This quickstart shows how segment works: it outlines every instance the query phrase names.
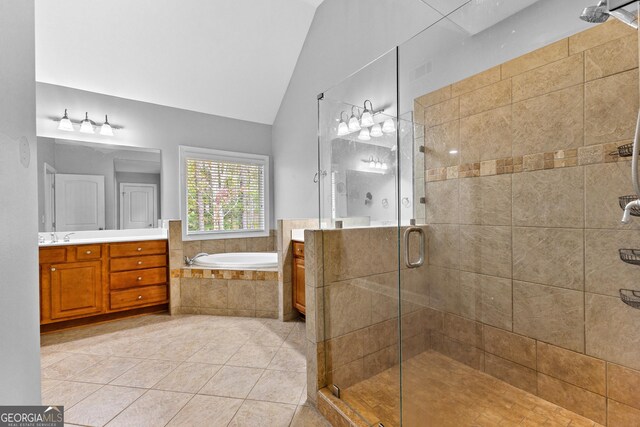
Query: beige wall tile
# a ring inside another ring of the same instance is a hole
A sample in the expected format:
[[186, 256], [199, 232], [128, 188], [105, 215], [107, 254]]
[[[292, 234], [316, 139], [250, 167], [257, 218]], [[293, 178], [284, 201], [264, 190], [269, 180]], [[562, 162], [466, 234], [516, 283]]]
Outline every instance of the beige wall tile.
[[513, 77], [513, 100], [515, 102], [545, 94], [572, 86], [580, 84], [584, 82], [583, 64], [583, 54], [577, 54], [543, 66]]
[[470, 345], [479, 348], [483, 348], [482, 328], [482, 324], [465, 318], [447, 313], [444, 317], [444, 334], [448, 337], [456, 341]]
[[530, 338], [500, 329], [484, 325], [483, 331], [484, 347], [486, 352], [496, 355], [500, 357], [517, 363], [524, 366], [534, 369], [536, 368], [536, 341]]
[[512, 118], [511, 105], [507, 105], [502, 107], [485, 111], [481, 113], [466, 117], [460, 120], [460, 159], [461, 164], [509, 157], [512, 155], [511, 147], [512, 143]]
[[496, 66], [480, 73], [451, 85], [451, 94], [453, 98], [461, 95], [481, 88], [500, 81], [501, 79], [501, 71], [500, 66]]
[[236, 239], [225, 239], [225, 252], [229, 253], [238, 252], [247, 252], [247, 243], [248, 239], [242, 238]]
[[451, 268], [459, 268], [460, 264], [460, 226], [452, 224], [433, 224], [429, 226], [429, 238], [428, 242], [429, 248], [429, 264], [435, 266]]
[[255, 288], [257, 282], [253, 281], [239, 280], [229, 281], [228, 292], [228, 308], [236, 310], [255, 310], [256, 304], [256, 293]]
[[456, 269], [449, 269], [429, 265], [428, 272], [430, 291], [430, 295], [429, 304], [431, 308], [452, 313], [460, 313], [461, 300], [460, 289], [460, 271]]
[[585, 145], [589, 145], [631, 139], [634, 134], [638, 108], [638, 69], [629, 71], [586, 83], [585, 88]]
[[205, 240], [201, 241], [201, 248], [202, 252], [205, 252], [209, 254], [225, 253], [225, 239], [217, 239], [215, 240]]
[[513, 225], [522, 226], [583, 228], [585, 212], [584, 205], [584, 180], [583, 171], [578, 167], [514, 174], [512, 178], [513, 198]]
[[604, 396], [606, 393], [606, 367], [604, 361], [538, 341], [537, 346], [537, 371]]
[[485, 353], [485, 372], [516, 387], [535, 395], [537, 391], [536, 371], [502, 358], [496, 356], [489, 353]]
[[459, 210], [460, 220], [460, 224], [491, 225], [511, 225], [511, 210], [512, 206], [511, 185], [512, 175], [502, 175], [498, 176], [491, 176], [468, 179], [461, 179], [459, 182], [459, 205], [464, 208]]
[[364, 372], [364, 358], [353, 361], [345, 365], [341, 366], [334, 370], [327, 372], [327, 384], [337, 384], [342, 390], [362, 381], [366, 378]]
[[514, 281], [513, 288], [514, 332], [564, 347], [579, 352], [584, 352], [584, 299], [582, 292], [524, 282]]
[[256, 310], [267, 311], [278, 311], [278, 283], [275, 281], [268, 281], [260, 282], [261, 281], [255, 283]]
[[[227, 309], [228, 305], [228, 283], [226, 280], [208, 279], [202, 279], [200, 283], [200, 307]], [[236, 282], [232, 282], [233, 285]]]
[[168, 232], [169, 236], [169, 250], [179, 250], [183, 249], [181, 221], [179, 220], [173, 220], [169, 222], [169, 228]]
[[633, 407], [640, 410], [640, 396], [637, 391], [640, 390], [640, 371], [633, 370], [616, 364], [607, 363], [607, 391], [608, 397], [617, 401]]
[[324, 272], [326, 283], [357, 277], [362, 277], [367, 275], [371, 270], [371, 262], [369, 257], [363, 257], [362, 254], [367, 253], [371, 249], [370, 240], [370, 229], [366, 228], [360, 229], [326, 230], [324, 233], [324, 260], [326, 267]]
[[460, 98], [460, 117], [465, 117], [501, 107], [511, 103], [511, 80], [504, 80], [496, 83], [463, 95]]
[[327, 338], [332, 338], [340, 336], [353, 331], [367, 327], [371, 325], [372, 297], [372, 293], [362, 286], [362, 281], [354, 280], [334, 283], [325, 286], [324, 312], [325, 318], [325, 330]]
[[437, 125], [459, 119], [460, 101], [459, 103], [459, 98], [453, 98], [431, 106], [426, 108], [425, 109], [425, 125], [429, 128]]
[[393, 345], [398, 342], [398, 319], [391, 319], [373, 325], [368, 328], [364, 340], [364, 350], [365, 354], [372, 353]]
[[606, 424], [606, 398], [602, 396], [553, 378], [538, 372], [538, 395], [544, 399], [557, 404], [595, 421], [602, 424]]
[[502, 64], [502, 79], [506, 79], [533, 69], [567, 57], [568, 55], [568, 39], [561, 40]]
[[369, 230], [370, 246], [367, 251], [370, 264], [370, 271], [366, 274], [378, 274], [397, 270], [398, 266], [398, 231], [397, 227], [376, 227]]
[[400, 287], [403, 307], [403, 313], [410, 308], [415, 309], [421, 309], [428, 306], [429, 286], [427, 270], [427, 266], [421, 266], [423, 267], [412, 269], [402, 269], [400, 273]]
[[508, 278], [511, 278], [511, 258], [512, 254], [511, 243], [511, 228], [499, 226], [486, 226], [462, 225], [460, 228], [460, 239], [461, 243], [460, 258], [460, 266], [461, 270], [483, 274]]
[[398, 346], [390, 346], [383, 349], [367, 355], [363, 359], [365, 378], [369, 378], [391, 368], [399, 363], [399, 350]]
[[451, 154], [450, 151], [460, 152], [460, 120], [455, 120], [426, 129], [425, 137], [425, 149], [424, 163], [427, 169], [452, 166], [460, 164], [460, 158], [458, 153]]
[[513, 155], [516, 156], [581, 147], [583, 143], [584, 113], [583, 85], [577, 85], [559, 91], [546, 94], [513, 104]]
[[180, 292], [181, 298], [181, 307], [200, 307], [200, 296], [201, 288], [200, 283], [202, 279], [183, 278], [180, 279], [180, 284], [181, 288]]
[[416, 99], [415, 101], [424, 107], [428, 107], [432, 105], [440, 103], [447, 100], [451, 98], [451, 86], [449, 85], [424, 95]]
[[527, 227], [523, 228], [515, 227], [513, 231], [513, 275], [514, 279], [561, 287], [569, 289], [582, 290], [584, 286], [584, 231], [576, 229], [542, 228]]
[[628, 406], [610, 399], [609, 398], [607, 409], [608, 415], [607, 422], [607, 427], [640, 427], [640, 410]]
[[510, 279], [501, 278], [493, 276], [489, 276], [466, 272], [460, 272], [460, 309], [459, 311], [462, 316], [476, 320], [486, 324], [509, 330], [512, 328], [512, 285]]
[[459, 190], [458, 186], [460, 181], [457, 179], [434, 182], [426, 182], [426, 219], [428, 224], [457, 224], [459, 221], [459, 200], [458, 195]]
[[640, 369], [640, 357], [638, 357], [638, 348], [640, 348], [640, 330], [637, 326], [638, 310], [630, 307], [617, 298], [587, 293], [585, 297], [586, 321], [586, 354], [635, 369]]
[[329, 340], [325, 342], [326, 350], [326, 368], [331, 371], [359, 359], [363, 358], [365, 354], [365, 340], [369, 333], [368, 329], [361, 329]]
[[620, 223], [623, 211], [619, 204], [619, 196], [632, 195], [633, 191], [631, 180], [631, 168], [628, 162], [585, 165], [585, 222], [586, 228], [629, 229], [640, 229], [640, 222], [636, 220], [627, 225]]
[[623, 231], [609, 230], [592, 230], [586, 229], [585, 234], [585, 290], [589, 292], [618, 297], [620, 288], [627, 286], [635, 289], [638, 277], [638, 266], [625, 263], [620, 260], [618, 249], [623, 248], [637, 248], [640, 241], [640, 232], [628, 230]]
[[201, 241], [193, 240], [195, 241], [184, 241], [183, 244], [183, 250], [184, 256], [190, 257], [190, 258], [202, 252], [202, 250]]
[[587, 81], [593, 80], [636, 68], [638, 67], [638, 38], [637, 33], [633, 35], [616, 39], [602, 45], [590, 49], [585, 52], [585, 74]]
[[474, 346], [458, 342], [445, 336], [443, 339], [442, 353], [449, 357], [473, 368], [477, 370], [484, 370], [484, 351]]
[[617, 20], [611, 19], [609, 21], [603, 24], [594, 26], [586, 31], [583, 31], [574, 35], [569, 38], [569, 53], [572, 54], [580, 52], [603, 44], [609, 41], [634, 34], [633, 29]]

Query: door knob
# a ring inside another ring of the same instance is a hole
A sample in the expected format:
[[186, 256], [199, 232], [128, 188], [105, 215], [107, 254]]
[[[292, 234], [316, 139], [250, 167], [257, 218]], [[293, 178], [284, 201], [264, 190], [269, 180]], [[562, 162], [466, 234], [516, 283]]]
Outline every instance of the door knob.
[[142, 277], [137, 277], [137, 280], [140, 281], [142, 280]]
[[52, 272], [56, 271], [56, 268], [53, 268], [52, 266], [51, 270]]
[[137, 299], [140, 300], [143, 298], [142, 295], [139, 295]]
[[142, 251], [142, 249], [143, 248], [139, 247], [138, 246], [137, 251]]
[[142, 261], [138, 261], [137, 263], [138, 265], [142, 265], [144, 263]]
[[91, 253], [90, 249], [89, 251], [88, 249], [86, 252], [87, 255], [90, 255]]

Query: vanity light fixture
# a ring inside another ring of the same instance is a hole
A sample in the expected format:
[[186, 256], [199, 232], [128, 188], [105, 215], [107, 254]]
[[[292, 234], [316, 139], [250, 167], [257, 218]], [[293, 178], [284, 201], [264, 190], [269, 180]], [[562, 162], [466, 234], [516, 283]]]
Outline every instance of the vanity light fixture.
[[94, 132], [93, 124], [91, 122], [88, 118], [88, 112], [85, 113], [85, 118], [81, 123], [80, 132], [93, 134]]
[[359, 141], [360, 140], [367, 141], [371, 139], [370, 133], [368, 128], [364, 127], [363, 127], [360, 132], [358, 136]]
[[390, 133], [395, 132], [396, 129], [395, 126], [393, 119], [389, 118], [385, 120], [382, 127], [382, 131], [385, 133]]
[[371, 168], [375, 168], [375, 163], [376, 165], [375, 159], [374, 161], [373, 156], [370, 156], [369, 161], [369, 167]]
[[113, 136], [113, 130], [110, 124], [109, 124], [107, 115], [105, 115], [105, 121], [100, 130], [100, 135], [109, 136]]
[[346, 121], [343, 118], [343, 114], [346, 115], [346, 114], [343, 110], [340, 115], [340, 121], [338, 127], [337, 135], [340, 136], [344, 136], [350, 133], [350, 131]]
[[379, 137], [383, 135], [383, 132], [381, 128], [380, 124], [375, 124], [371, 127], [370, 132], [370, 136], [375, 137]]
[[350, 132], [355, 132], [361, 130], [361, 128], [358, 117], [355, 115], [354, 110], [355, 107], [352, 106], [352, 114], [349, 120], [348, 124], [348, 128]]
[[[366, 127], [370, 127], [374, 125], [373, 116], [373, 109], [372, 102], [369, 100], [365, 100], [364, 103], [364, 110], [361, 116], [360, 125], [362, 128]], [[367, 109], [367, 102], [368, 102], [371, 109]]]
[[64, 114], [64, 115], [60, 121], [59, 120], [58, 130], [67, 131], [74, 131], [73, 125], [67, 114], [67, 109], [65, 109]]

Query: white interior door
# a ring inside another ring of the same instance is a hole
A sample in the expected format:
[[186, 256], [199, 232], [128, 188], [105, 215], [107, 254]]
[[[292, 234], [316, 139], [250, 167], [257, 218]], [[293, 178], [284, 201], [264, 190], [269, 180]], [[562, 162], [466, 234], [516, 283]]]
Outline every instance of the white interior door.
[[100, 230], [105, 228], [105, 207], [104, 176], [96, 175], [55, 174], [55, 205], [56, 231], [77, 231]]
[[157, 203], [156, 194], [157, 189], [155, 184], [138, 184], [120, 183], [121, 202], [120, 215], [120, 229], [130, 229], [151, 228], [155, 227], [156, 221], [156, 207]]

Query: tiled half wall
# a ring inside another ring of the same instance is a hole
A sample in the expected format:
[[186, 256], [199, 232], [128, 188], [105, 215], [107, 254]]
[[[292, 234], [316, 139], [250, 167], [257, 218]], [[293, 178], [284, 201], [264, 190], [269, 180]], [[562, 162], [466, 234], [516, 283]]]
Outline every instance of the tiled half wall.
[[640, 267], [624, 264], [618, 257], [618, 248], [640, 248], [640, 220], [622, 226], [618, 196], [632, 194], [629, 161], [614, 154], [618, 146], [632, 141], [638, 109], [638, 34], [630, 28], [613, 20], [415, 99], [416, 146], [425, 145], [423, 189], [427, 204], [420, 215], [429, 226], [428, 308], [421, 313], [430, 330], [430, 346], [462, 362], [601, 423], [611, 425], [632, 425], [623, 420], [640, 420], [640, 401], [632, 390], [640, 384], [640, 311], [624, 304], [619, 297], [619, 288], [640, 290]]

